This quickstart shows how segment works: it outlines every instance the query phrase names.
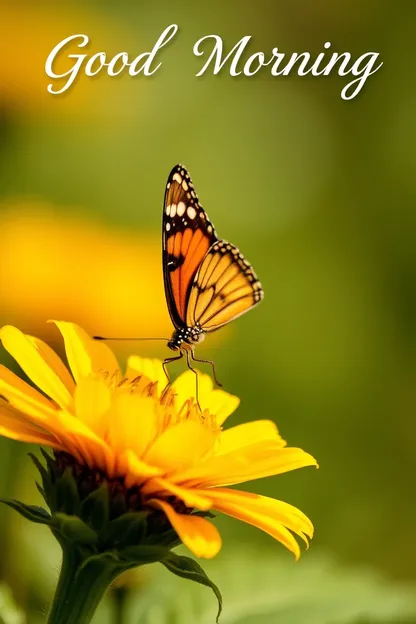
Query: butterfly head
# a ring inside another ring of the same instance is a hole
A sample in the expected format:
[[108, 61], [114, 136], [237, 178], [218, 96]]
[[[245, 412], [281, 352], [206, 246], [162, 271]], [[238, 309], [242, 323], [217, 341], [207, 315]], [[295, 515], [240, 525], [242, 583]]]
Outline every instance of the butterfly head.
[[170, 340], [167, 345], [171, 350], [176, 351], [182, 349], [186, 349], [190, 346], [196, 345], [204, 340], [205, 336], [203, 331], [200, 327], [196, 326], [194, 327], [188, 327], [175, 330]]

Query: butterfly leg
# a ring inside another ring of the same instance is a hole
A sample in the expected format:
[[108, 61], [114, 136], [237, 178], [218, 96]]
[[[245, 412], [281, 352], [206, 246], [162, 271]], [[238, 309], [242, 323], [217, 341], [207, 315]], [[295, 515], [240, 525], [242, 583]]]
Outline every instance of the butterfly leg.
[[216, 373], [215, 364], [212, 360], [208, 360], [195, 358], [195, 356], [193, 352], [191, 352], [191, 357], [194, 362], [205, 363], [209, 364], [211, 365], [214, 379], [217, 386], [222, 387], [223, 385], [224, 384], [220, 383], [217, 377]]
[[201, 413], [202, 415], [202, 410], [201, 406], [199, 402], [199, 379], [197, 370], [193, 367], [191, 363], [194, 358], [193, 357], [192, 351], [186, 351], [187, 364], [188, 368], [195, 374], [196, 380], [196, 401], [198, 406]]
[[168, 372], [167, 366], [171, 363], [178, 360], [182, 359], [183, 355], [184, 354], [181, 350], [178, 356], [166, 358], [163, 362], [162, 364], [163, 370], [167, 379], [167, 384], [164, 389], [162, 393], [162, 397], [164, 395], [168, 388], [171, 382], [170, 376]]

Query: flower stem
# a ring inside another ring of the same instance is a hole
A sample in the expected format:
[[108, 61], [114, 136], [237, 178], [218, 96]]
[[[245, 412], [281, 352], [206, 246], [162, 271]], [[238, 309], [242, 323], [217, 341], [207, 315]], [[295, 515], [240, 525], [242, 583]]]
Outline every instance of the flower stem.
[[105, 592], [118, 573], [113, 566], [91, 558], [84, 563], [75, 548], [63, 547], [63, 558], [60, 576], [53, 602], [49, 615], [48, 624], [89, 624]]
[[112, 590], [114, 606], [115, 616], [114, 624], [125, 624], [126, 602], [128, 591], [125, 587], [117, 587]]

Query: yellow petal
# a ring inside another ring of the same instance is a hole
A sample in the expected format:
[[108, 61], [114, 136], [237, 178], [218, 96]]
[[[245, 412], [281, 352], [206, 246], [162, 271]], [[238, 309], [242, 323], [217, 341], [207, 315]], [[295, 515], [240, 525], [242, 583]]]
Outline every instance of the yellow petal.
[[[155, 401], [150, 397], [142, 396], [126, 392], [120, 392], [114, 401], [112, 409], [112, 416], [108, 424], [109, 429], [108, 434], [109, 443], [115, 451], [121, 453], [128, 449], [133, 450], [138, 459], [142, 457], [148, 446], [156, 434], [156, 420]], [[156, 465], [151, 460], [151, 464]]]
[[196, 508], [202, 510], [207, 510], [211, 508], [212, 504], [210, 498], [200, 495], [198, 491], [190, 488], [184, 488], [172, 483], [166, 479], [156, 478], [151, 480], [142, 487], [143, 494], [147, 496], [152, 496], [156, 494], [172, 495], [182, 500], [188, 508]]
[[[176, 395], [175, 403], [179, 411], [183, 405], [187, 400], [191, 399], [196, 403], [196, 377], [194, 372], [187, 370], [178, 377], [171, 385], [172, 392]], [[203, 411], [206, 409], [207, 398], [212, 394], [213, 384], [211, 377], [209, 375], [201, 374], [198, 370], [198, 397], [199, 403]]]
[[134, 485], [140, 485], [145, 480], [153, 477], [158, 476], [162, 473], [161, 469], [147, 464], [138, 458], [133, 451], [128, 450], [119, 456], [119, 466], [118, 466], [120, 474], [126, 475], [125, 478], [126, 487], [128, 488]]
[[[213, 390], [213, 382], [210, 376], [198, 372], [198, 398], [202, 411], [207, 410], [211, 414], [216, 416], [216, 423], [221, 426], [228, 416], [236, 410], [240, 402], [239, 398], [224, 391], [217, 389]], [[172, 391], [176, 394], [176, 405], [179, 410], [189, 397], [196, 401], [196, 383], [195, 374], [191, 371], [186, 371], [177, 378], [173, 383], [171, 387]]]
[[285, 502], [253, 493], [242, 491], [223, 488], [215, 488], [199, 492], [205, 496], [212, 498], [214, 508], [217, 502], [225, 502], [241, 506], [247, 510], [267, 516], [289, 529], [301, 537], [307, 544], [308, 542], [305, 536], [312, 538], [314, 530], [312, 523], [305, 514], [295, 507]]
[[117, 361], [112, 351], [103, 342], [94, 340], [80, 327], [72, 323], [61, 321], [51, 321], [56, 324], [64, 339], [67, 358], [72, 372], [76, 381], [83, 377], [93, 374], [98, 374], [118, 377], [120, 374], [120, 369]]
[[146, 460], [153, 465], [161, 466], [167, 471], [171, 471], [198, 461], [204, 455], [212, 448], [217, 437], [218, 436], [196, 421], [190, 420], [185, 420], [165, 430], [155, 441], [146, 454]]
[[144, 376], [150, 381], [157, 384], [157, 391], [158, 397], [162, 393], [166, 386], [168, 381], [163, 369], [161, 361], [155, 358], [145, 358], [135, 355], [128, 357], [126, 377], [129, 379], [133, 379], [139, 376]]
[[30, 379], [46, 394], [52, 398], [56, 403], [62, 407], [67, 407], [71, 405], [72, 401], [71, 395], [67, 388], [60, 378], [43, 357], [42, 352], [30, 337], [25, 336], [21, 331], [14, 327], [10, 326], [4, 326], [0, 331], [0, 337], [6, 350], [10, 353]]
[[58, 449], [62, 448], [57, 439], [53, 436], [28, 422], [23, 419], [22, 414], [17, 410], [3, 400], [0, 400], [0, 435], [12, 439], [33, 444], [37, 444], [46, 445]]
[[204, 406], [208, 411], [216, 417], [216, 422], [220, 427], [226, 420], [238, 407], [240, 403], [240, 399], [238, 397], [219, 389], [214, 389], [206, 399]]
[[203, 487], [226, 486], [284, 473], [299, 468], [309, 466], [317, 466], [316, 460], [310, 455], [301, 449], [290, 447], [281, 448], [280, 442], [266, 441], [236, 451], [225, 455], [215, 456], [195, 466], [177, 473], [174, 477], [175, 482], [183, 483], [190, 481]]
[[300, 555], [300, 549], [296, 540], [290, 532], [281, 523], [270, 517], [265, 515], [260, 512], [247, 509], [245, 506], [221, 500], [214, 500], [214, 508], [224, 513], [254, 526], [269, 534], [288, 548], [295, 556], [297, 560]]
[[222, 544], [220, 535], [217, 529], [212, 523], [201, 517], [189, 515], [178, 514], [169, 503], [159, 500], [152, 500], [151, 503], [154, 507], [161, 509], [166, 515], [169, 521], [183, 543], [197, 556], [203, 558], [211, 558], [218, 554]]
[[57, 374], [72, 396], [74, 392], [75, 388], [74, 380], [67, 368], [59, 357], [51, 347], [43, 341], [33, 336], [26, 335], [27, 338], [32, 341], [49, 367]]
[[74, 397], [75, 413], [78, 418], [94, 432], [101, 437], [103, 437], [107, 426], [108, 418], [105, 418], [110, 407], [111, 403], [111, 393], [109, 387], [101, 377], [80, 377], [76, 388]]
[[14, 387], [22, 393], [30, 397], [39, 403], [45, 405], [48, 409], [52, 408], [55, 409], [51, 401], [48, 399], [37, 390], [24, 381], [14, 373], [8, 369], [4, 366], [0, 364], [0, 382], [3, 381], [7, 384]]
[[280, 437], [275, 423], [269, 420], [259, 420], [241, 424], [226, 430], [222, 432], [218, 449], [217, 454], [220, 455], [233, 452], [238, 449], [246, 447], [252, 444], [266, 440], [272, 440], [284, 447], [287, 443]]
[[9, 403], [21, 413], [26, 416], [27, 420], [47, 431], [53, 434], [56, 430], [56, 421], [57, 409], [43, 396], [24, 382], [10, 371], [1, 367], [0, 378], [0, 394], [6, 398]]

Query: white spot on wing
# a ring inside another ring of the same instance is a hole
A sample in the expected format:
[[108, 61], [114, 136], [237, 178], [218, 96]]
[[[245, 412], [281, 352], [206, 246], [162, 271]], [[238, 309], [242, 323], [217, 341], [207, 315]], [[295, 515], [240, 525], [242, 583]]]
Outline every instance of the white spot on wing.
[[195, 209], [191, 206], [189, 206], [187, 210], [187, 214], [188, 216], [191, 220], [195, 218], [197, 213]]
[[175, 217], [176, 213], [176, 204], [172, 204], [170, 208], [171, 208], [170, 213], [171, 218]]
[[179, 173], [176, 172], [173, 176], [173, 180], [177, 182], [179, 183], [177, 184], [182, 184], [182, 178]]
[[171, 224], [169, 223], [170, 222], [166, 223], [166, 231], [169, 232], [171, 228]]
[[189, 187], [188, 186], [187, 182], [184, 179], [182, 182], [182, 186], [185, 192], [186, 191], [187, 191]]
[[165, 211], [166, 215], [169, 216], [170, 216], [171, 206], [169, 205], [167, 205]]
[[185, 212], [186, 208], [186, 206], [184, 202], [179, 202], [177, 206], [177, 215], [181, 217], [182, 217]]

